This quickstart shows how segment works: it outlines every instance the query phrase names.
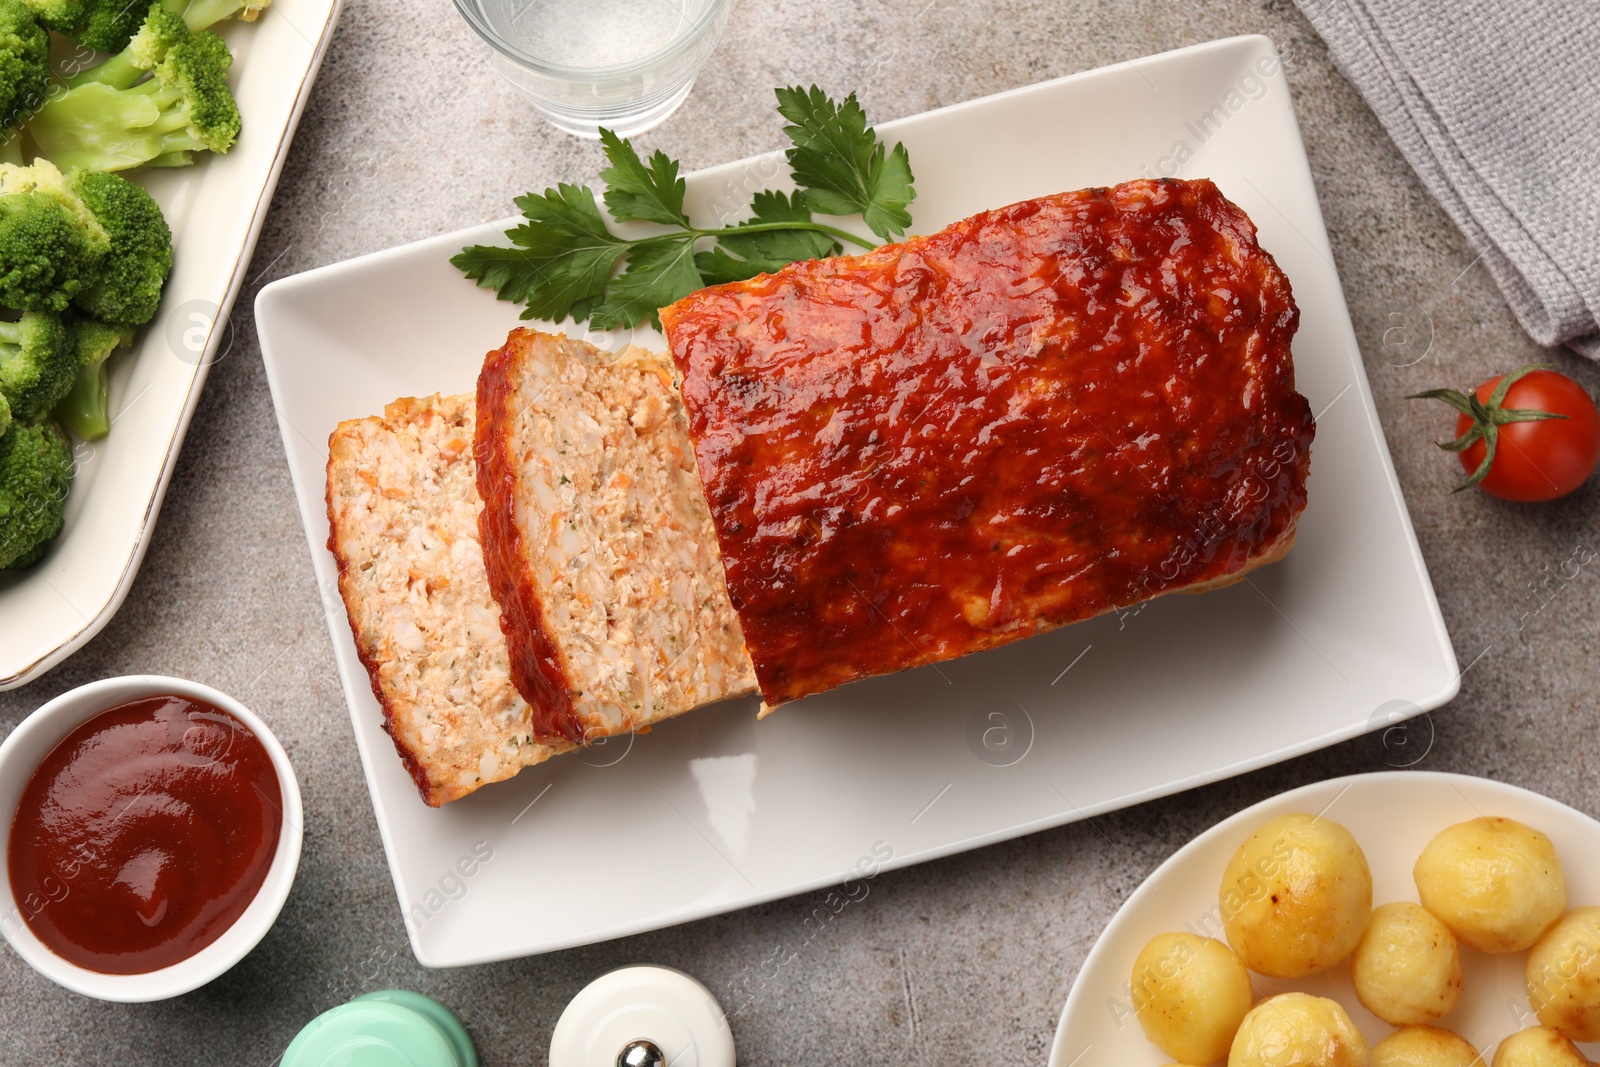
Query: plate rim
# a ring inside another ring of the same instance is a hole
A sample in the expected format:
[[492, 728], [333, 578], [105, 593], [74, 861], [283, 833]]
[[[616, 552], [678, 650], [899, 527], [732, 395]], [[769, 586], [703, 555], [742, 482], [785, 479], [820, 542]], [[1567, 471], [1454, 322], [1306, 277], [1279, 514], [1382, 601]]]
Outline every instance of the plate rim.
[[[1370, 727], [1355, 723], [1273, 751], [1081, 807], [1070, 803], [1065, 810], [1018, 824], [894, 856], [879, 869], [891, 870], [937, 859], [1090, 818], [1276, 764], [1370, 732]], [[420, 252], [425, 247], [481, 240], [520, 221], [520, 216], [508, 216], [367, 253], [273, 281], [256, 294], [256, 325], [280, 431], [286, 442], [299, 431], [289, 425], [279, 398], [287, 388], [270, 339], [274, 321], [297, 290]], [[1410, 716], [1440, 708], [1460, 691], [1461, 672], [1378, 418], [1336, 265], [1332, 266], [1338, 326], [1355, 357], [1353, 382], [1376, 440], [1376, 452], [1400, 521], [1412, 570], [1420, 578], [1435, 643], [1450, 677], [1437, 691], [1414, 700]], [[455, 955], [428, 950], [410, 923], [405, 925], [414, 955], [426, 967], [454, 967], [516, 959], [616, 939], [803, 894], [839, 883], [837, 874], [824, 874], [810, 880], [708, 906], [703, 903], [565, 937], [543, 939], [533, 948], [515, 946]], [[889, 135], [902, 123], [988, 106], [1020, 96], [1051, 91], [1065, 83], [1083, 83], [1147, 61], [1186, 61], [1236, 50], [1247, 60], [1277, 47], [1263, 34], [1244, 34], [1212, 40], [1085, 70], [912, 114], [876, 126]], [[350, 640], [348, 622], [342, 614], [326, 613], [333, 634], [335, 659], [375, 815], [386, 809], [361, 736], [363, 725], [355, 698], [370, 691], [364, 670], [348, 677], [338, 643]], [[388, 817], [376, 817], [398, 902], [402, 910], [410, 905]], [[309, 516], [299, 508], [315, 567], [327, 551]], [[724, 168], [743, 166], [779, 154], [775, 151], [723, 162], [685, 175], [687, 179]], [[1287, 102], [1292, 131], [1314, 193], [1315, 189], [1291, 96]], [[1319, 225], [1319, 241], [1307, 241], [1332, 263], [1324, 225]], [[298, 509], [302, 495], [298, 468], [290, 461]]]

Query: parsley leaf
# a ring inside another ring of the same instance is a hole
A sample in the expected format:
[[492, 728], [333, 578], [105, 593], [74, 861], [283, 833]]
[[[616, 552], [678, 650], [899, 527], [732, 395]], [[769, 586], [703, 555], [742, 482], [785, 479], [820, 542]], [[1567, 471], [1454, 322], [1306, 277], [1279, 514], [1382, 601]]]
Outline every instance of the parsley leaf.
[[713, 284], [747, 279], [761, 273], [771, 273], [792, 262], [837, 254], [841, 246], [832, 236], [813, 230], [777, 230], [739, 233], [756, 224], [811, 221], [811, 215], [801, 202], [798, 193], [792, 200], [782, 192], [763, 190], [753, 195], [753, 218], [719, 236], [716, 247], [696, 255], [695, 263], [706, 283]]
[[696, 269], [692, 236], [664, 236], [635, 245], [630, 254], [627, 269], [610, 282], [605, 301], [590, 314], [590, 324], [597, 328], [611, 329], [628, 327], [647, 320], [659, 328], [658, 310], [703, 287], [705, 283]]
[[809, 91], [796, 87], [775, 89], [781, 115], [792, 123], [783, 130], [795, 145], [785, 153], [808, 208], [825, 214], [844, 215], [860, 212], [869, 228], [886, 241], [899, 238], [912, 221], [907, 207], [915, 195], [909, 158], [902, 143], [889, 152], [867, 125], [865, 115], [852, 92], [841, 105], [836, 105], [815, 85]]
[[600, 137], [611, 166], [601, 171], [600, 177], [607, 185], [604, 201], [613, 218], [619, 221], [645, 221], [690, 228], [690, 222], [683, 208], [686, 184], [678, 175], [679, 164], [657, 149], [646, 167], [629, 141], [619, 139], [613, 131], [601, 128]]
[[612, 272], [628, 244], [608, 231], [589, 188], [563, 184], [542, 194], [526, 194], [515, 201], [529, 221], [510, 230], [507, 235], [516, 247], [476, 246], [465, 248], [450, 261], [480, 286], [497, 290], [498, 299], [527, 303], [521, 317], [561, 321], [580, 306], [591, 307], [605, 291]]
[[647, 320], [659, 326], [657, 310], [708, 284], [736, 281], [778, 270], [791, 262], [838, 254], [844, 242], [869, 250], [877, 244], [849, 231], [816, 221], [812, 213], [843, 216], [860, 213], [866, 225], [882, 239], [896, 239], [912, 221], [906, 208], [915, 195], [908, 157], [901, 144], [888, 151], [878, 140], [853, 94], [838, 106], [815, 87], [778, 89], [779, 112], [792, 123], [784, 129], [795, 146], [786, 152], [798, 190], [791, 195], [767, 189], [753, 195], [751, 218], [734, 226], [706, 229], [694, 226], [685, 207], [686, 186], [678, 163], [659, 150], [643, 160], [630, 142], [603, 128], [599, 136], [609, 165], [601, 171], [604, 205], [614, 221], [655, 223], [671, 232], [630, 239], [612, 233], [590, 187], [564, 184], [516, 199], [526, 221], [506, 232], [512, 247], [481, 245], [465, 248], [450, 261], [481, 287], [494, 289], [500, 299], [526, 304], [522, 319], [587, 321], [597, 328], [630, 327]]

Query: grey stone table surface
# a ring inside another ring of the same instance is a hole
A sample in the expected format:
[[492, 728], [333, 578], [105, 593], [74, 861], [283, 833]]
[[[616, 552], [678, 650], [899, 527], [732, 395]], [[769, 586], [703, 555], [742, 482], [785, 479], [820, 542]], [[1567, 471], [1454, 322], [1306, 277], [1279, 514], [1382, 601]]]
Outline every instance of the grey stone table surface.
[[[245, 288], [232, 315], [233, 342], [206, 385], [141, 573], [122, 611], [92, 644], [36, 684], [0, 695], [0, 732], [60, 690], [106, 675], [158, 671], [198, 679], [235, 694], [266, 718], [284, 741], [303, 781], [307, 824], [300, 876], [278, 924], [248, 959], [210, 986], [174, 1001], [142, 1006], [101, 1005], [51, 986], [8, 951], [0, 954], [0, 1064], [272, 1064], [304, 1021], [363, 989], [403, 986], [435, 995], [465, 1016], [488, 1065], [544, 1063], [549, 1033], [566, 1002], [595, 975], [633, 961], [665, 962], [724, 990], [799, 931], [814, 902], [800, 897], [624, 940], [496, 965], [438, 972], [419, 967], [396, 928], [396, 902], [358, 760], [255, 339], [251, 302], [262, 284], [295, 272], [507, 214], [513, 195], [561, 180], [587, 180], [601, 165], [597, 147], [555, 134], [488, 69], [479, 46], [444, 0], [349, 0], [283, 173]], [[1459, 697], [1414, 732], [1422, 767], [1478, 774], [1531, 787], [1591, 813], [1600, 812], [1594, 694], [1600, 688], [1595, 567], [1573, 568], [1599, 541], [1600, 484], [1547, 507], [1514, 506], [1450, 490], [1460, 473], [1434, 446], [1449, 420], [1403, 396], [1438, 383], [1462, 386], [1524, 361], [1550, 360], [1595, 391], [1600, 372], [1573, 355], [1539, 350], [1523, 337], [1472, 250], [1430, 199], [1289, 0], [1054, 2], [1050, 0], [864, 0], [858, 3], [742, 0], [728, 36], [682, 110], [640, 142], [672, 152], [690, 169], [780, 147], [769, 89], [796, 81], [855, 91], [878, 121], [1216, 37], [1262, 32], [1279, 45], [1390, 451], [1465, 674]], [[868, 900], [829, 925], [733, 1022], [743, 1064], [1044, 1063], [1061, 1005], [1087, 952], [1119, 904], [1162, 859], [1223, 816], [1284, 789], [1335, 775], [1381, 769], [1390, 755], [1370, 736], [1265, 770], [1128, 810], [878, 877]]]

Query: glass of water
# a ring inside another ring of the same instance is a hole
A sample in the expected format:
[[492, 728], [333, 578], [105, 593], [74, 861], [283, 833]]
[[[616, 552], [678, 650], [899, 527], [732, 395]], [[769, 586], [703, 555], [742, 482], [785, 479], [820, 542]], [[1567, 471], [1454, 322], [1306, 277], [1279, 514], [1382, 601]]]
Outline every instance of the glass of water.
[[732, 0], [454, 0], [463, 17], [491, 47], [491, 63], [515, 87], [529, 97], [558, 129], [593, 139], [602, 125], [625, 137], [652, 128], [668, 117], [683, 101], [725, 27]]

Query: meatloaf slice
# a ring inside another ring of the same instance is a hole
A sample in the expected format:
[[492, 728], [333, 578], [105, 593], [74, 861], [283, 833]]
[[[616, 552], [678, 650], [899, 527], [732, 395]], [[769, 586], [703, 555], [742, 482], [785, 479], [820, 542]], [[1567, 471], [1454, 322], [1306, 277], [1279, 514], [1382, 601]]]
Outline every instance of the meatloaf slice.
[[670, 362], [637, 348], [616, 354], [558, 335], [518, 329], [486, 361], [479, 378], [476, 453], [484, 559], [509, 649], [511, 679], [532, 707], [533, 736], [544, 742], [577, 744], [637, 729], [701, 705], [754, 691], [754, 674], [725, 584], [718, 552]]
[[981, 213], [936, 233], [861, 255], [791, 264], [776, 273], [695, 292], [659, 313], [683, 381], [683, 396], [731, 591], [768, 706], [867, 677], [986, 649], [1159, 595], [1223, 585], [1286, 553], [1304, 504], [1314, 421], [1307, 400], [1295, 390], [1290, 345], [1299, 318], [1287, 278], [1258, 243], [1252, 221], [1208, 180], [1171, 180], [1061, 193]]
[[429, 806], [441, 805], [542, 761], [561, 749], [534, 740], [529, 708], [510, 681], [507, 647], [499, 628], [499, 609], [491, 597], [478, 538], [479, 500], [472, 467], [473, 396], [435, 397], [399, 400], [387, 406], [383, 416], [341, 422], [330, 438], [326, 485], [331, 548], [339, 567], [338, 583], [356, 645], [398, 752]]

